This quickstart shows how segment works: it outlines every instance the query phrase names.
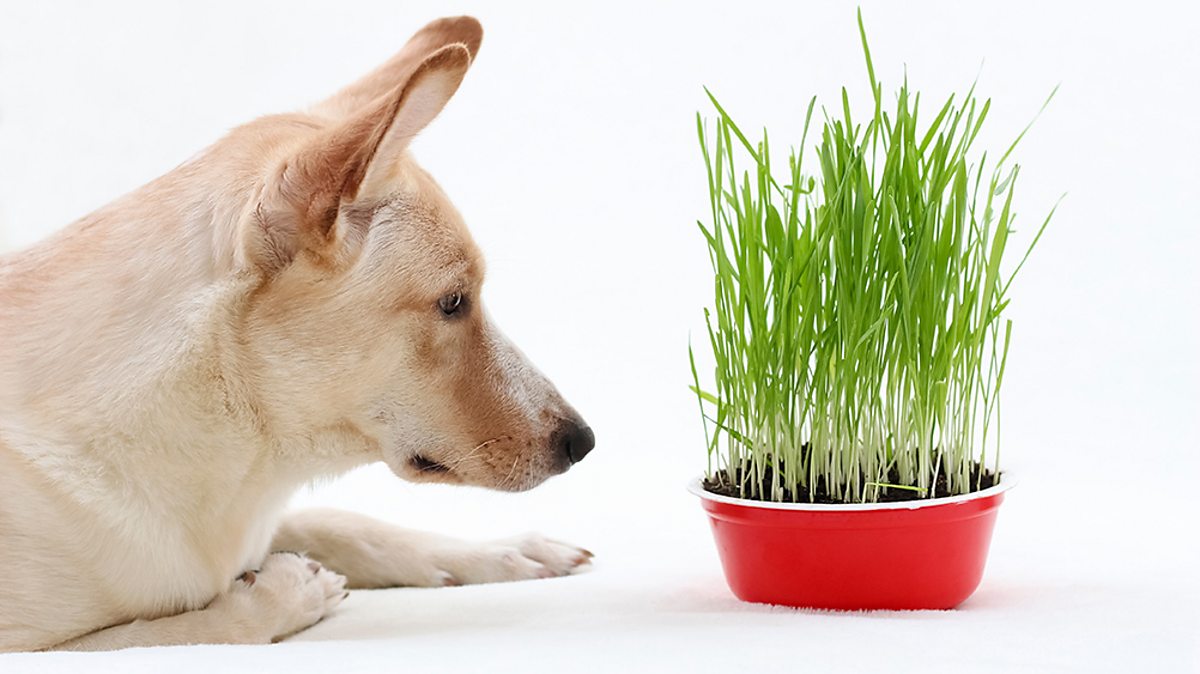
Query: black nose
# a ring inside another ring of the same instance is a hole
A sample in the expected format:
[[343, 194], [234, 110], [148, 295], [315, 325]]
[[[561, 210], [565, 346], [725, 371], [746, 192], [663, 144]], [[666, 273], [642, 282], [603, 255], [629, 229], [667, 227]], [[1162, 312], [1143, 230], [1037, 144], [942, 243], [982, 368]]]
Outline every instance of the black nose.
[[591, 428], [580, 422], [564, 421], [558, 430], [558, 444], [560, 449], [568, 458], [571, 464], [581, 461], [595, 446], [595, 437]]

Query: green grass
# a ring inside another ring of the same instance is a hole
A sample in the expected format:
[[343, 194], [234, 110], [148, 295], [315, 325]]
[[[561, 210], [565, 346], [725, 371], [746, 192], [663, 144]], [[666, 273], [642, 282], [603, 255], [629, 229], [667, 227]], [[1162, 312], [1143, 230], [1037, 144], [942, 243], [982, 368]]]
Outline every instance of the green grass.
[[714, 304], [705, 314], [714, 365], [712, 385], [703, 385], [690, 347], [692, 373], [708, 441], [708, 477], [714, 481], [741, 475], [735, 486], [743, 498], [809, 501], [820, 487], [843, 502], [874, 502], [890, 488], [931, 495], [940, 476], [955, 495], [979, 489], [984, 474], [974, 466], [1000, 471], [1000, 398], [1012, 325], [1004, 316], [1010, 284], [1051, 219], [1045, 218], [1018, 264], [1008, 273], [1001, 271], [1013, 225], [1013, 196], [1021, 170], [1008, 159], [1024, 133], [993, 163], [973, 146], [991, 106], [970, 90], [939, 105], [929, 122], [919, 122], [920, 97], [905, 81], [889, 104], [876, 77], [860, 12], [859, 27], [874, 107], [854, 118], [845, 88], [836, 114], [825, 113], [810, 168], [803, 157], [817, 100], [809, 103], [798, 151], [792, 151], [785, 167], [773, 167], [767, 131], [752, 143], [709, 91], [717, 116], [712, 130], [696, 115], [711, 197], [711, 218], [698, 224], [706, 240], [714, 273]]

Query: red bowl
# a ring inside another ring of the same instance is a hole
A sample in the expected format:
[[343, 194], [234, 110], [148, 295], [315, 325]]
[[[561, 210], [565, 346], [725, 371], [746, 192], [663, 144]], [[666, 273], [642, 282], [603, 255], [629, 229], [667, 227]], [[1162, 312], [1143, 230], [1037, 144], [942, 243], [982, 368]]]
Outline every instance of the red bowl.
[[985, 490], [961, 496], [899, 503], [851, 505], [779, 504], [726, 497], [706, 492], [698, 479], [689, 486], [707, 511], [729, 587], [739, 599], [749, 602], [829, 609], [952, 609], [972, 595], [981, 580], [997, 513], [1005, 492], [1016, 482], [1004, 473], [999, 484]]

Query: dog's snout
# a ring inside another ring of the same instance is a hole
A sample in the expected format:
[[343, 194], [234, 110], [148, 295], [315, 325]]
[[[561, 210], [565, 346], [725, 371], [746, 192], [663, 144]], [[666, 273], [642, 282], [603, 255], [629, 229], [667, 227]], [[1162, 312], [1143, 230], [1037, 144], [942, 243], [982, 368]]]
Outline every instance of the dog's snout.
[[556, 436], [556, 443], [558, 448], [567, 458], [572, 465], [580, 461], [595, 447], [595, 438], [594, 433], [590, 427], [579, 421], [564, 420], [557, 431]]

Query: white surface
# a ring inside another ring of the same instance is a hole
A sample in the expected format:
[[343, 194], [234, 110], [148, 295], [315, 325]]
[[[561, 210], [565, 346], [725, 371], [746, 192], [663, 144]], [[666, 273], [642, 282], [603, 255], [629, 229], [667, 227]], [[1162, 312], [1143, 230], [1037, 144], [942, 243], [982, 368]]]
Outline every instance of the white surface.
[[0, 233], [12, 246], [26, 243], [172, 167], [234, 123], [316, 100], [386, 58], [427, 19], [462, 10], [481, 16], [487, 33], [479, 61], [448, 110], [417, 143], [417, 154], [463, 210], [491, 263], [487, 301], [498, 320], [588, 418], [598, 433], [599, 449], [575, 470], [526, 495], [405, 486], [380, 467], [369, 468], [300, 496], [298, 502], [333, 504], [448, 533], [481, 537], [534, 528], [585, 545], [598, 553], [594, 572], [567, 579], [486, 587], [354, 593], [335, 616], [291, 642], [263, 648], [197, 647], [102, 654], [0, 656], [0, 672], [39, 671], [417, 671], [797, 671], [837, 666], [840, 671], [1196, 671], [1198, 660], [1196, 493], [1198, 281], [1196, 84], [1199, 80], [1194, 4], [1053, 7], [1043, 3], [868, 3], [864, 7], [880, 77], [893, 86], [906, 63], [911, 81], [932, 100], [970, 83], [985, 56], [980, 91], [996, 97], [989, 118], [991, 148], [1017, 133], [1057, 82], [1063, 89], [1020, 149], [1019, 234], [1025, 237], [1062, 191], [1070, 194], [1013, 291], [1014, 342], [1006, 375], [1005, 459], [1024, 478], [1002, 509], [985, 584], [961, 610], [945, 613], [837, 615], [742, 606], [726, 591], [700, 508], [683, 484], [703, 467], [702, 435], [687, 384], [686, 342], [710, 293], [707, 260], [693, 222], [705, 213], [706, 193], [692, 121], [707, 83], [748, 128], [769, 124], [777, 147], [795, 141], [809, 95], [830, 103], [842, 82], [859, 88], [864, 80], [851, 5], [686, 3], [640, 7], [610, 3], [550, 11], [532, 5], [366, 2], [349, 11], [331, 3], [133, 5], [7, 3], [0, 7]]

